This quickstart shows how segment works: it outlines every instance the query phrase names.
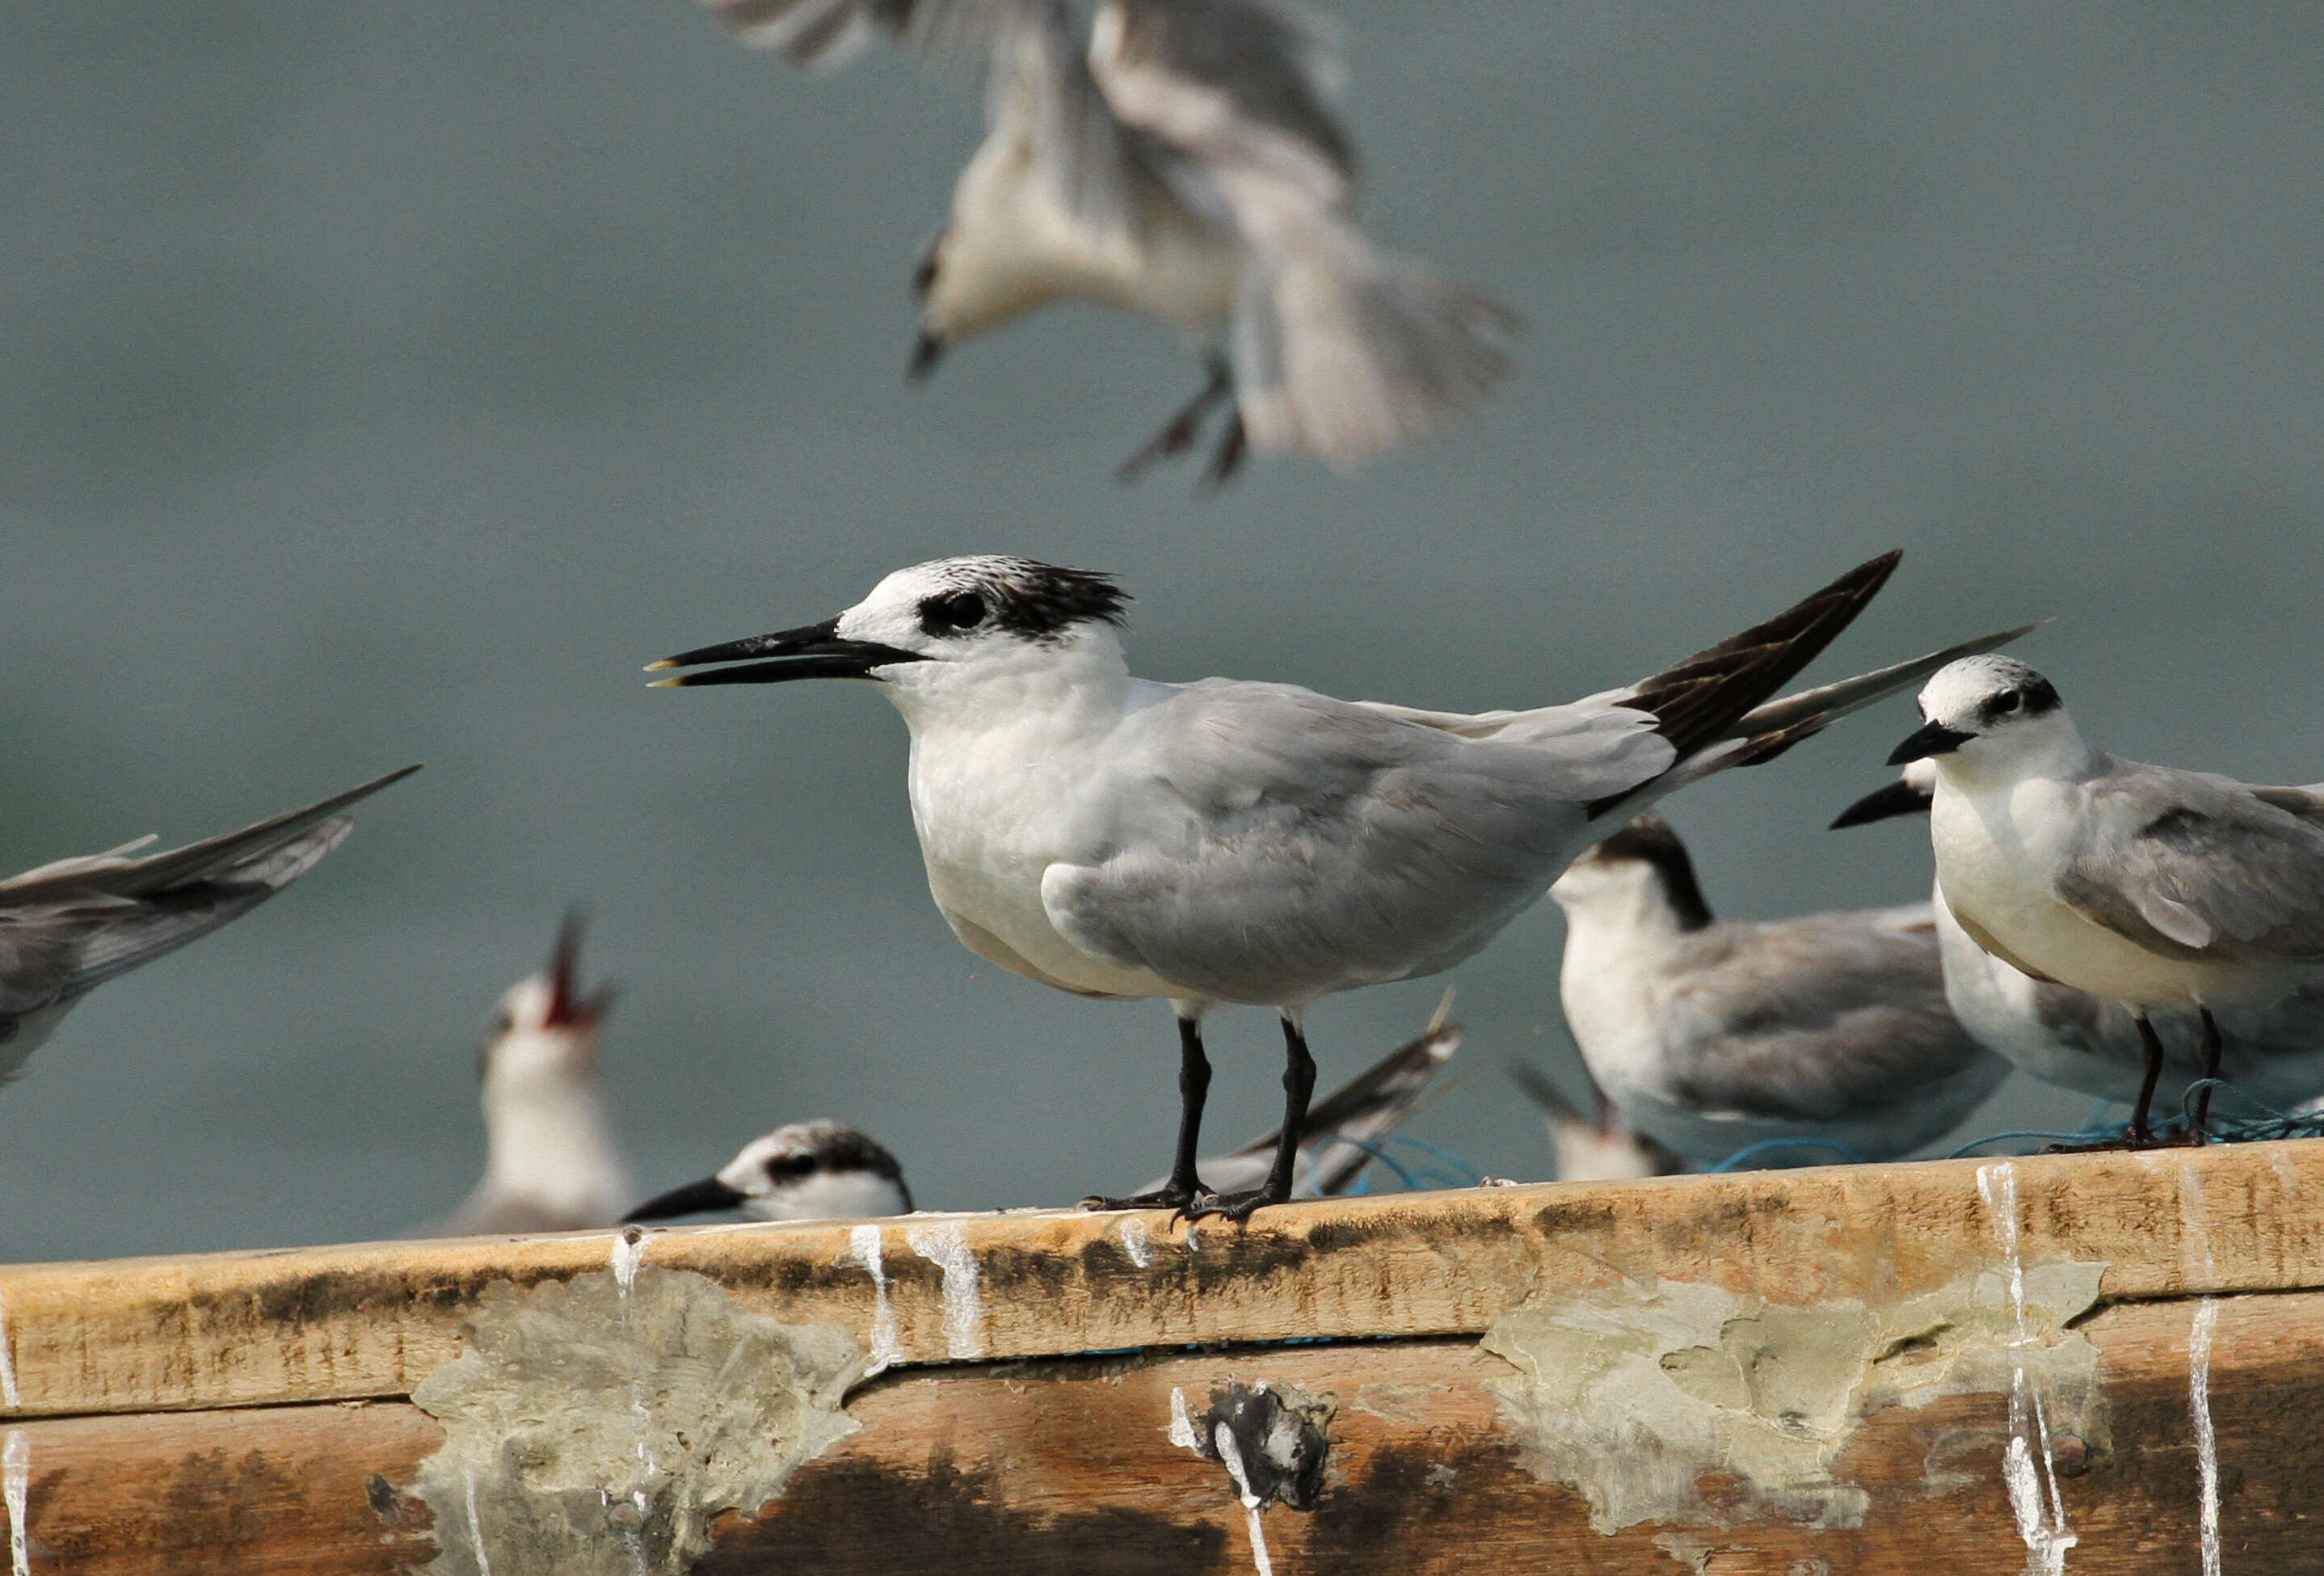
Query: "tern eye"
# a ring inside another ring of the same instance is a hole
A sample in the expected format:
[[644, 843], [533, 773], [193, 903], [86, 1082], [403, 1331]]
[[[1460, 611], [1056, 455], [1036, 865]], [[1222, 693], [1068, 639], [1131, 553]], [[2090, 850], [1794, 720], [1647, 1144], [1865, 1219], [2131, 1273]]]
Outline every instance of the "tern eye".
[[816, 1163], [813, 1157], [805, 1155], [791, 1155], [772, 1157], [767, 1163], [765, 1169], [770, 1181], [778, 1183], [805, 1176], [815, 1169]]
[[2003, 715], [2013, 714], [2018, 711], [2023, 704], [2023, 697], [2019, 691], [2010, 690], [2003, 693], [1993, 701], [1991, 709], [1995, 714]]
[[939, 636], [973, 629], [984, 619], [986, 609], [982, 598], [975, 592], [961, 592], [945, 595], [927, 598], [921, 603], [918, 609], [921, 626], [926, 634]]

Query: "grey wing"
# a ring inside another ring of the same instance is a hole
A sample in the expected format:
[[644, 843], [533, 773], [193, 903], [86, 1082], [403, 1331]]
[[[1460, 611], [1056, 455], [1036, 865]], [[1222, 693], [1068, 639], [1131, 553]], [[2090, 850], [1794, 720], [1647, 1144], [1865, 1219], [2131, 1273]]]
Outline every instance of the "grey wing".
[[1587, 839], [1582, 800], [1556, 751], [1468, 741], [1290, 687], [1213, 680], [1185, 687], [1139, 715], [1139, 735], [1123, 740], [1143, 783], [1139, 826], [1108, 858], [1049, 867], [1041, 890], [1052, 924], [1083, 950], [1127, 968], [1143, 968], [1203, 999], [1269, 1005], [1295, 1005], [1342, 989], [1434, 972], [1461, 961], [1541, 893]]
[[2084, 916], [2163, 955], [2229, 960], [2324, 959], [2324, 829], [2222, 777], [2105, 760], [2080, 822], [2086, 839], [2058, 881], [2061, 898]]
[[1761, 926], [1719, 926], [1697, 934], [1682, 957], [1683, 980], [1666, 998], [1665, 1021], [1681, 1099], [1697, 1109], [1803, 1121], [1828, 1121], [1914, 1101], [1927, 1088], [1946, 1083], [1989, 1055], [1961, 1029], [1946, 1004], [1934, 932], [1896, 927], [1884, 914], [1833, 915]]
[[779, 51], [796, 64], [816, 69], [835, 69], [851, 60], [873, 40], [881, 36], [937, 62], [978, 68], [997, 37], [1020, 23], [1027, 14], [1056, 8], [1038, 0], [701, 0], [730, 31], [747, 44]]

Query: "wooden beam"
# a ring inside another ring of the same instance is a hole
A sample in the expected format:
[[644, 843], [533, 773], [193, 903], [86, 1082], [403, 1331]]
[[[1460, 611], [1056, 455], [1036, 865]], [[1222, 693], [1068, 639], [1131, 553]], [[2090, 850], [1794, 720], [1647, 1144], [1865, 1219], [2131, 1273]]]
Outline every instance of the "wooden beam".
[[[679, 1228], [646, 1235], [646, 1261], [707, 1275], [752, 1312], [840, 1328], [906, 1365], [1295, 1339], [1474, 1335], [1538, 1286], [1588, 1287], [1659, 1279], [1702, 1282], [1782, 1304], [1906, 1296], [1999, 1262], [2004, 1212], [2024, 1260], [2102, 1263], [2109, 1299], [2324, 1287], [2324, 1144], [2306, 1141], [2172, 1151], [1858, 1166], [1330, 1200], [1267, 1210], [1247, 1230], [1212, 1222], [1191, 1235], [1159, 1213], [1009, 1212], [845, 1224]], [[0, 1416], [68, 1415], [401, 1396], [459, 1350], [459, 1325], [488, 1284], [563, 1278], [607, 1266], [621, 1239], [603, 1232], [383, 1244], [0, 1268]]]
[[[2016, 1571], [2028, 1563], [2005, 1466], [2013, 1427], [2007, 1395], [1992, 1389], [1876, 1411], [1850, 1439], [1834, 1470], [1869, 1496], [1861, 1525], [1822, 1528], [1766, 1516], [1723, 1526], [1646, 1523], [1600, 1535], [1578, 1492], [1536, 1478], [1493, 1388], [1510, 1370], [1465, 1341], [1413, 1341], [903, 1370], [872, 1382], [848, 1403], [862, 1429], [798, 1471], [778, 1501], [723, 1521], [705, 1576], [916, 1576], [927, 1571], [1250, 1572], [1252, 1529], [1222, 1466], [1171, 1441], [1172, 1392], [1198, 1404], [1223, 1381], [1294, 1386], [1331, 1397], [1325, 1482], [1312, 1511], [1270, 1508], [1259, 1525], [1278, 1575], [1586, 1571], [1617, 1576]], [[384, 1403], [30, 1421], [0, 1428], [0, 1452], [22, 1470], [30, 1571], [121, 1576], [181, 1571], [385, 1572], [426, 1562], [435, 1551], [428, 1510], [398, 1492], [443, 1435], [413, 1406]], [[2182, 1576], [2198, 1570], [2203, 1484], [2190, 1397], [2190, 1339], [2199, 1315], [2213, 1325], [2202, 1388], [2212, 1425], [2218, 1537], [2230, 1570], [2313, 1571], [2324, 1511], [2324, 1438], [2310, 1424], [2324, 1408], [2324, 1294], [2225, 1298], [2206, 1316], [2195, 1300], [2116, 1304], [2082, 1326], [2101, 1357], [2103, 1431], [2052, 1442], [2074, 1576]]]

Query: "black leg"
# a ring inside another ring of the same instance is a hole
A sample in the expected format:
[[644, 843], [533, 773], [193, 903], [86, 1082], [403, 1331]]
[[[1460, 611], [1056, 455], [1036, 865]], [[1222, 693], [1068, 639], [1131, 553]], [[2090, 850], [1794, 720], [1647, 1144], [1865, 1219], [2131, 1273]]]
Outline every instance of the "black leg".
[[[2223, 1040], [2218, 1026], [2208, 1008], [2198, 1008], [2203, 1032], [2202, 1045], [2203, 1077], [2207, 1080], [2218, 1077], [2223, 1053]], [[2212, 1091], [2207, 1087], [2200, 1092], [2191, 1120], [2195, 1135], [2200, 1142], [2209, 1137], [2208, 1114]]]
[[1180, 1212], [1191, 1220], [1217, 1216], [1243, 1222], [1259, 1207], [1286, 1202], [1291, 1194], [1316, 1071], [1299, 1023], [1287, 1013], [1282, 1020], [1286, 1044], [1286, 1067], [1282, 1082], [1285, 1093], [1284, 1119], [1273, 1162], [1266, 1183], [1258, 1190], [1229, 1194], [1204, 1194]]
[[1180, 1015], [1176, 1019], [1180, 1041], [1181, 1063], [1178, 1084], [1181, 1099], [1180, 1123], [1170, 1177], [1161, 1189], [1119, 1198], [1093, 1196], [1083, 1199], [1083, 1207], [1092, 1209], [1183, 1208], [1195, 1198], [1203, 1186], [1195, 1171], [1201, 1124], [1212, 1073], [1201, 1038], [1198, 1018]]
[[1134, 481], [1158, 460], [1185, 453], [1200, 437], [1202, 423], [1213, 407], [1229, 397], [1232, 385], [1231, 370], [1224, 357], [1214, 352], [1204, 358], [1208, 375], [1204, 388], [1169, 419], [1155, 437], [1120, 466], [1117, 475], [1122, 482]]
[[2163, 1065], [2165, 1054], [2162, 1041], [2144, 1011], [2133, 1009], [2133, 1017], [2143, 1042], [2145, 1057], [2144, 1074], [2140, 1092], [2130, 1120], [2129, 1137], [2134, 1147], [2150, 1146], [2153, 1140], [2149, 1126], [2150, 1109]]
[[1231, 415], [1203, 482], [1204, 488], [1213, 489], [1222, 486], [1238, 472], [1247, 451], [1247, 429], [1238, 408]]

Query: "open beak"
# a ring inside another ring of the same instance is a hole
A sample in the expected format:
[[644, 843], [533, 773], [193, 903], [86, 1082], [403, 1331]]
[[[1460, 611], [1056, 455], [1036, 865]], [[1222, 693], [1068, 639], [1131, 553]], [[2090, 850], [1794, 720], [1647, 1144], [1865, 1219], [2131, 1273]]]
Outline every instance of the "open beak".
[[917, 338], [908, 367], [908, 378], [914, 382], [925, 382], [933, 373], [945, 353], [945, 347], [943, 342], [924, 331]]
[[610, 986], [584, 996], [576, 989], [578, 959], [584, 926], [578, 909], [569, 913], [561, 926], [548, 971], [550, 996], [543, 1018], [543, 1028], [595, 1028], [609, 1008], [614, 993]]
[[1950, 728], [1931, 721], [1901, 742], [1887, 759], [1886, 764], [1893, 767], [1904, 765], [1913, 761], [1954, 751], [1977, 735]]
[[[742, 664], [653, 681], [655, 687], [697, 687], [720, 684], [773, 683], [808, 678], [875, 678], [875, 668], [925, 659], [918, 654], [874, 642], [840, 638], [835, 617], [820, 623], [693, 650], [647, 665], [648, 671], [730, 663]], [[747, 661], [755, 658], [771, 658], [775, 660]]]
[[690, 1214], [724, 1211], [735, 1208], [744, 1201], [745, 1195], [713, 1176], [665, 1193], [633, 1209], [622, 1218], [622, 1224], [674, 1218]]
[[1898, 781], [1868, 795], [1848, 806], [1830, 825], [1830, 829], [1844, 829], [1903, 816], [1927, 813], [1932, 806], [1932, 794], [1908, 782]]

